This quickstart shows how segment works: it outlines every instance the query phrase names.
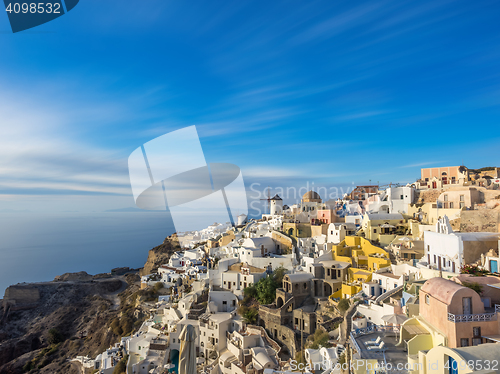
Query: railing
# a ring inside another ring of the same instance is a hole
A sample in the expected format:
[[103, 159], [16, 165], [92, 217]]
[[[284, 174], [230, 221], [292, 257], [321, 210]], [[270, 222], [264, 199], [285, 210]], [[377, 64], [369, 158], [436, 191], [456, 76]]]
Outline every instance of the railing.
[[448, 313], [448, 321], [455, 323], [464, 322], [478, 322], [491, 321], [496, 320], [496, 313], [471, 314], [456, 315], [454, 314]]
[[350, 333], [352, 337], [357, 337], [363, 335], [369, 334], [375, 332], [399, 332], [399, 327], [397, 326], [386, 326], [372, 325], [365, 328], [356, 329]]
[[352, 331], [350, 334], [350, 339], [356, 350], [359, 354], [361, 353], [361, 349], [358, 344]]
[[498, 313], [500, 312], [500, 305], [499, 304], [495, 304], [495, 312]]

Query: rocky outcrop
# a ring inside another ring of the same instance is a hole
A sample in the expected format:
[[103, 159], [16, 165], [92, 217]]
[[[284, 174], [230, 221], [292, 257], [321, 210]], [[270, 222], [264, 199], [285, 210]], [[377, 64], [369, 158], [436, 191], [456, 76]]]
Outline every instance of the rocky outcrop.
[[38, 288], [32, 285], [22, 285], [17, 285], [11, 286], [6, 289], [3, 301], [3, 305], [5, 312], [9, 307], [11, 311], [12, 310], [28, 309], [31, 308], [36, 307], [40, 299], [40, 293]]
[[[6, 306], [0, 316], [0, 373], [18, 374], [28, 371], [28, 366], [38, 373], [79, 373], [78, 369], [67, 362], [67, 357], [75, 357], [79, 355], [95, 356], [120, 339], [109, 327], [111, 320], [119, 317], [122, 312], [118, 292], [124, 298], [140, 289], [133, 282], [129, 283], [127, 277], [95, 280], [86, 281], [74, 279], [88, 279], [87, 277], [63, 276], [56, 279], [72, 279], [72, 281], [58, 281], [10, 286], [6, 291], [3, 302]], [[54, 329], [58, 332], [59, 342], [51, 341], [50, 329]]]
[[150, 250], [148, 256], [147, 260], [143, 268], [140, 273], [142, 275], [146, 275], [156, 271], [160, 266], [167, 263], [173, 253], [181, 250], [181, 248], [176, 233], [174, 235], [167, 237], [162, 244]]
[[54, 277], [54, 281], [74, 281], [79, 282], [84, 281], [88, 281], [92, 280], [93, 277], [87, 273], [83, 271], [79, 272], [71, 273], [66, 273], [62, 275]]

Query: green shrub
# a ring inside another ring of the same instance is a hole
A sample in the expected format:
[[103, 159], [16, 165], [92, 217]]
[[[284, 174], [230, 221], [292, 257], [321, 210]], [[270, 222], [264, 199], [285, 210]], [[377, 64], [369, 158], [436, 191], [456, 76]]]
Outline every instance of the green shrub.
[[480, 295], [482, 294], [483, 290], [483, 285], [480, 284], [476, 282], [463, 282], [463, 286], [467, 287], [473, 290], [479, 294]]
[[61, 333], [57, 329], [53, 328], [48, 331], [49, 335], [48, 342], [51, 344], [56, 344], [61, 343], [64, 339]]
[[343, 314], [348, 310], [350, 305], [349, 300], [345, 299], [341, 299], [338, 304], [337, 307], [342, 314]]

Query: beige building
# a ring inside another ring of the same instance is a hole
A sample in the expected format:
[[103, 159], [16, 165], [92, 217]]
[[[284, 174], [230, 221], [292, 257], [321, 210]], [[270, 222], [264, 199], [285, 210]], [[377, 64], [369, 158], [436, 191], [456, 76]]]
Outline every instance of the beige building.
[[422, 189], [422, 188], [435, 189], [440, 189], [446, 186], [451, 185], [462, 185], [469, 180], [468, 169], [464, 166], [453, 166], [449, 167], [429, 168], [421, 168], [421, 178], [417, 184], [417, 188]]
[[[479, 347], [474, 347], [452, 348], [441, 346], [433, 348], [428, 351], [420, 351], [418, 357], [418, 363], [412, 366], [408, 373], [412, 374], [466, 374], [474, 372], [484, 374], [496, 374], [500, 373], [500, 366], [498, 363], [498, 357], [500, 357], [500, 344], [493, 344], [484, 344]], [[467, 363], [472, 363], [471, 367]]]
[[437, 201], [439, 205], [439, 208], [446, 210], [449, 209], [454, 209], [473, 208], [475, 204], [479, 204], [482, 203], [482, 198], [480, 192], [477, 188], [471, 187], [469, 188], [451, 189], [447, 190], [440, 195]]

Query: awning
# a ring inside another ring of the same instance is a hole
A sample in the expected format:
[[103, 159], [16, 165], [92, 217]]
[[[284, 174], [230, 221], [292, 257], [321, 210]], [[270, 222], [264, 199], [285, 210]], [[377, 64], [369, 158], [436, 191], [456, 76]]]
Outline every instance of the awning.
[[403, 327], [408, 333], [412, 335], [429, 334], [429, 332], [424, 328], [420, 325], [403, 325]]
[[500, 342], [500, 335], [491, 335], [489, 336], [481, 336], [484, 338], [492, 340], [498, 342]]

